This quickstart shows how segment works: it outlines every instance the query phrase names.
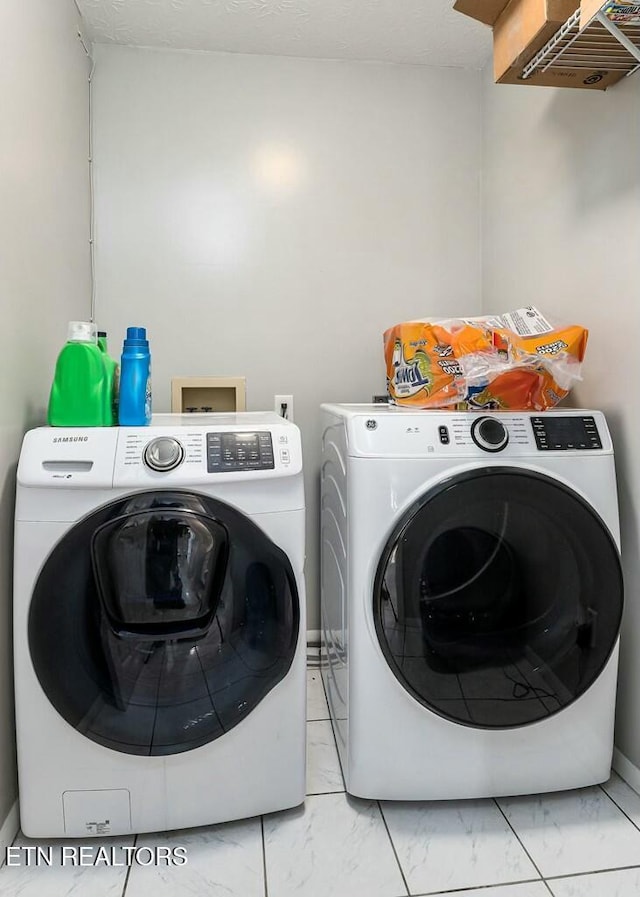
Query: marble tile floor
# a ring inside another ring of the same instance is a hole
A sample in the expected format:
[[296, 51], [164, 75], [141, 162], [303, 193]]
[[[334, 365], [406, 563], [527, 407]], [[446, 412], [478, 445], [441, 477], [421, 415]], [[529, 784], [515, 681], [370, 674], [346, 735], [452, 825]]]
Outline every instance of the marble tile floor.
[[[308, 670], [308, 796], [304, 807], [225, 825], [104, 841], [109, 848], [138, 847], [143, 862], [165, 849], [185, 848], [188, 861], [184, 866], [153, 865], [62, 867], [6, 866], [0, 870], [0, 896], [5, 897], [191, 897], [420, 897], [636, 897], [640, 894], [640, 796], [615, 774], [606, 785], [570, 792], [518, 798], [430, 803], [398, 803], [360, 800], [346, 796], [319, 671]], [[15, 845], [41, 845], [19, 835]]]

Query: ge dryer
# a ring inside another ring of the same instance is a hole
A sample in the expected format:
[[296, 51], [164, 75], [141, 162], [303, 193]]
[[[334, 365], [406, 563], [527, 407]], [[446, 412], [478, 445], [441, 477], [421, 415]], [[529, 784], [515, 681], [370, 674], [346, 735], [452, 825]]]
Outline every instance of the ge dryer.
[[361, 797], [387, 799], [447, 799], [534, 793], [585, 786], [608, 779], [611, 766], [619, 632], [623, 603], [614, 456], [604, 415], [594, 411], [562, 409], [542, 414], [413, 412], [391, 406], [323, 406], [322, 525], [322, 615], [324, 635], [324, 678], [348, 792]]
[[261, 814], [301, 804], [305, 793], [305, 677], [304, 502], [300, 434], [296, 427], [272, 414], [158, 416], [149, 428], [41, 428], [27, 433], [19, 462], [16, 511], [14, 632], [18, 762], [22, 829], [29, 837], [101, 836], [196, 826]]

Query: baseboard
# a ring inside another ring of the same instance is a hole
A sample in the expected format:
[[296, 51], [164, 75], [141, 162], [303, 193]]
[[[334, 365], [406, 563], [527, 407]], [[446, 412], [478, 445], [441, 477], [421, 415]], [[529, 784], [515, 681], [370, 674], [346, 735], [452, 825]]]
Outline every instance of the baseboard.
[[307, 630], [307, 646], [313, 648], [319, 648], [321, 645], [321, 630]]
[[16, 800], [9, 812], [0, 830], [0, 868], [5, 863], [7, 847], [11, 846], [19, 829], [19, 818], [18, 801]]
[[640, 769], [629, 760], [616, 748], [614, 748], [613, 763], [613, 768], [627, 783], [635, 791], [640, 794]]

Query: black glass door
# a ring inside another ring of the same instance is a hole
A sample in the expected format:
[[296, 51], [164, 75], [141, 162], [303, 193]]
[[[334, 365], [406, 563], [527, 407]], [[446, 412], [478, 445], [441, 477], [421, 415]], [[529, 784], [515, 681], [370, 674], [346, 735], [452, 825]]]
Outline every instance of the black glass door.
[[431, 710], [452, 721], [481, 728], [507, 728], [535, 722], [560, 711], [586, 691], [602, 671], [617, 641], [623, 606], [623, 584], [618, 550], [605, 524], [578, 495], [550, 478], [510, 467], [469, 472], [443, 484], [417, 503], [391, 537], [381, 558], [374, 585], [374, 615], [378, 639], [391, 670], [409, 692]]
[[288, 558], [252, 521], [234, 509], [207, 497], [182, 492], [149, 492], [107, 505], [80, 521], [55, 547], [37, 579], [29, 612], [29, 646], [36, 674], [53, 707], [75, 728], [90, 739], [115, 750], [137, 755], [166, 755], [191, 750], [214, 740], [241, 722], [288, 672], [296, 649], [299, 625], [299, 604], [294, 575]]

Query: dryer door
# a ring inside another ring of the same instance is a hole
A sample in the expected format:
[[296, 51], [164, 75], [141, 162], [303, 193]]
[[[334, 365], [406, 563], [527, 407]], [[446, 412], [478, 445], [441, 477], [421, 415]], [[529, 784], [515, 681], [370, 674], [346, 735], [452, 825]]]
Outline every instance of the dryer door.
[[293, 572], [287, 556], [247, 517], [223, 503], [195, 494], [168, 491], [142, 493], [99, 509], [79, 522], [55, 547], [37, 579], [30, 607], [28, 625], [29, 645], [35, 673], [54, 708], [79, 732], [107, 748], [138, 755], [168, 755], [190, 750], [215, 740], [241, 722], [287, 674], [296, 651], [299, 627], [299, 601]]
[[374, 619], [379, 642], [390, 669], [409, 693], [431, 710], [456, 723], [487, 729], [522, 726], [553, 715], [581, 696], [601, 673], [617, 641], [623, 606], [623, 584], [618, 550], [605, 524], [583, 499], [551, 478], [510, 468], [482, 469], [448, 480], [411, 509], [392, 535], [381, 558], [374, 585]]

